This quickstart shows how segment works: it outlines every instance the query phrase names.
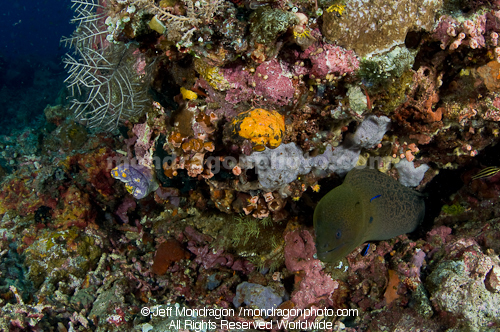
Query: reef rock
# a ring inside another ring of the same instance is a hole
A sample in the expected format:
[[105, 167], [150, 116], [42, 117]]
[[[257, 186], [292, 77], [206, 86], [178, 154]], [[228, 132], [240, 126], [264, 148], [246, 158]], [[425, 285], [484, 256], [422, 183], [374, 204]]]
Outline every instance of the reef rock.
[[454, 259], [441, 261], [426, 280], [426, 285], [431, 295], [430, 299], [435, 309], [441, 313], [441, 317], [449, 320], [450, 325], [456, 324], [455, 327], [472, 331], [480, 331], [485, 327], [500, 323], [500, 294], [488, 290], [485, 284], [486, 279], [492, 269], [498, 269], [498, 258], [484, 255], [474, 239], [460, 239], [447, 245], [444, 250]]
[[442, 6], [442, 0], [375, 0], [371, 1], [365, 0], [347, 1], [345, 9], [341, 15], [335, 10], [331, 11], [327, 10], [324, 16], [324, 21], [322, 32], [327, 39], [347, 49], [352, 49], [363, 58], [372, 54], [381, 53], [404, 43], [408, 31], [431, 30], [436, 20], [436, 13]]

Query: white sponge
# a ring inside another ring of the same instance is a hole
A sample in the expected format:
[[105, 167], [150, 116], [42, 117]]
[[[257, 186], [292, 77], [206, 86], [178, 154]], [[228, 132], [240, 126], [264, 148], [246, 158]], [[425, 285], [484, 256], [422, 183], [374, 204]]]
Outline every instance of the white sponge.
[[406, 159], [402, 159], [399, 163], [394, 166], [398, 170], [400, 183], [405, 186], [410, 187], [418, 186], [422, 180], [426, 171], [429, 169], [429, 166], [425, 164], [420, 165], [419, 167], [415, 168], [414, 163], [409, 161]]

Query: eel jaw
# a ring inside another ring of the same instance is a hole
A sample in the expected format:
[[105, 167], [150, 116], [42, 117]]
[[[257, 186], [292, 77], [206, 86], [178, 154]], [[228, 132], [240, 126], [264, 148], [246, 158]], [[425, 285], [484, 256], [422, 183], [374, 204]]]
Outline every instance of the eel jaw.
[[320, 252], [317, 252], [317, 255], [318, 257], [323, 256], [332, 252], [340, 248], [346, 244], [345, 242], [344, 242], [339, 245], [329, 250]]

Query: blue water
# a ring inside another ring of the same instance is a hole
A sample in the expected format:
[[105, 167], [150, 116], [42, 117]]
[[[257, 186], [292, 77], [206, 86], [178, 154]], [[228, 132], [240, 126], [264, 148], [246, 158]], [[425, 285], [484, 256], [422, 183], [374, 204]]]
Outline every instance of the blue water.
[[61, 36], [69, 36], [75, 28], [69, 22], [73, 14], [70, 0], [28, 0], [24, 1], [14, 0], [2, 1], [2, 8], [0, 16], [0, 125], [3, 129], [1, 134], [7, 134], [15, 129], [21, 129], [27, 126], [32, 125], [42, 117], [44, 108], [49, 104], [54, 105], [58, 96], [60, 101], [63, 88], [64, 73], [61, 58], [66, 51], [59, 43]]
[[73, 31], [73, 27], [69, 22], [73, 14], [70, 0], [47, 0], [39, 1], [33, 0], [21, 1], [17, 0], [11, 1], [7, 0], [2, 2], [2, 7], [0, 23], [0, 32], [2, 37], [0, 40], [0, 54], [9, 58], [17, 58], [32, 55], [42, 58], [50, 58], [58, 56], [64, 53], [63, 49], [59, 47], [59, 40], [62, 35], [69, 35]]

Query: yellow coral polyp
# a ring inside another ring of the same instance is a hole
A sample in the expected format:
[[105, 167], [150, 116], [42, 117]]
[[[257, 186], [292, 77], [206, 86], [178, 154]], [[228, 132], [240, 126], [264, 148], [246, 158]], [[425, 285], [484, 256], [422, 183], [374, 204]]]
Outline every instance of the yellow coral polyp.
[[277, 147], [281, 144], [285, 129], [284, 116], [275, 110], [269, 111], [262, 109], [253, 109], [242, 113], [233, 119], [231, 123], [234, 135], [236, 134], [243, 138], [250, 140], [254, 145], [254, 150], [261, 151], [267, 146], [272, 149]]
[[219, 68], [211, 66], [201, 59], [195, 59], [194, 64], [195, 70], [213, 87], [218, 90], [223, 91], [227, 90], [231, 87], [229, 82], [224, 78], [223, 74]]
[[190, 90], [186, 89], [182, 87], [181, 86], [180, 91], [182, 95], [183, 99], [188, 100], [194, 100], [198, 97], [196, 93]]
[[342, 14], [345, 9], [345, 5], [339, 4], [334, 4], [329, 7], [328, 7], [326, 11], [329, 13], [334, 12], [338, 13], [339, 15], [343, 15]]
[[301, 32], [294, 29], [293, 32], [294, 38], [298, 39], [299, 38], [307, 38], [311, 37], [310, 32], [311, 31], [304, 29], [300, 29], [302, 30]]

